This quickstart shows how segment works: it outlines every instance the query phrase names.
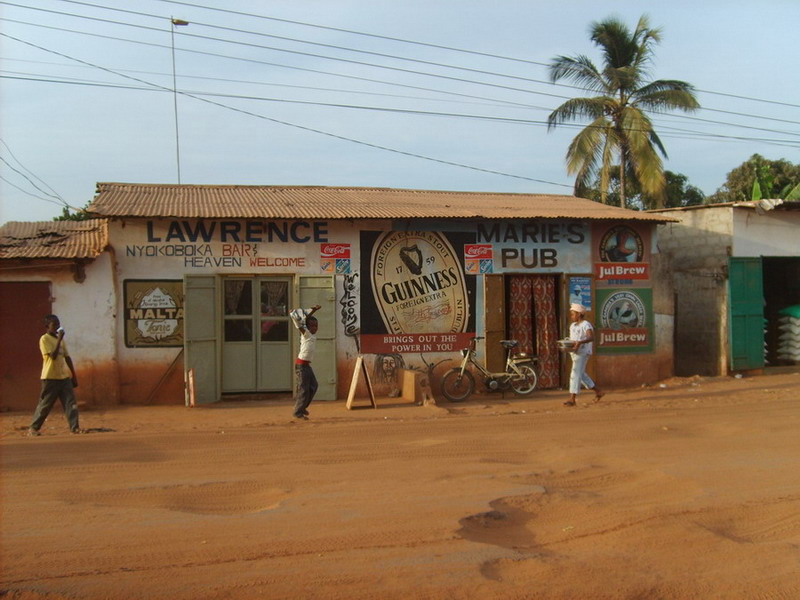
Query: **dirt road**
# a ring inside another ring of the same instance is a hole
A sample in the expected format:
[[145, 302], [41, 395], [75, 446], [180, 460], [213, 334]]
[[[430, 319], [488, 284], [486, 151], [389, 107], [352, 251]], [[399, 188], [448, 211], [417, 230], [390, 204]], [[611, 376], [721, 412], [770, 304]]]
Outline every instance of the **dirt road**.
[[379, 409], [345, 410], [343, 402], [313, 404], [310, 422], [289, 422], [290, 402], [225, 403], [208, 408], [144, 407], [84, 411], [81, 422], [91, 433], [70, 436], [62, 415], [54, 411], [38, 439], [23, 436], [30, 414], [2, 415], [2, 597], [16, 599], [227, 599], [252, 598], [603, 599], [800, 599], [800, 372], [743, 378], [670, 380], [660, 387], [612, 392], [599, 404], [570, 409], [560, 406], [565, 394], [545, 391], [527, 399], [486, 395], [465, 403], [423, 407], [379, 401]]

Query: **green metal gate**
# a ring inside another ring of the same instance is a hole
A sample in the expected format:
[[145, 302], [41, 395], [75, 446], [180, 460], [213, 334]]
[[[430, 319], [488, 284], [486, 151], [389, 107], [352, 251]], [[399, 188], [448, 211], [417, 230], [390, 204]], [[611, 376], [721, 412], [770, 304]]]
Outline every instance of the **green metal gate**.
[[764, 301], [762, 263], [761, 258], [732, 258], [729, 261], [728, 295], [729, 299], [729, 366], [732, 371], [762, 368], [764, 364]]

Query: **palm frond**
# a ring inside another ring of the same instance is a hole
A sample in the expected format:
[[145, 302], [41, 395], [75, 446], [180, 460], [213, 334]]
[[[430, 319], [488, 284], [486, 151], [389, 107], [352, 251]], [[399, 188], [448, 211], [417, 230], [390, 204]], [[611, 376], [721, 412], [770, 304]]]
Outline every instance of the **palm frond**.
[[554, 83], [562, 79], [564, 79], [588, 91], [597, 92], [604, 92], [607, 87], [602, 75], [589, 58], [583, 55], [579, 55], [574, 57], [560, 56], [554, 58], [550, 68], [550, 79]]
[[634, 103], [643, 108], [656, 111], [669, 110], [681, 110], [685, 112], [692, 112], [701, 107], [694, 94], [694, 88], [689, 84], [681, 81], [671, 80], [659, 80], [650, 83], [638, 89], [634, 94]]
[[591, 98], [575, 98], [568, 100], [554, 110], [548, 117], [548, 129], [551, 129], [562, 123], [583, 119], [597, 119], [605, 114], [608, 102], [614, 100], [602, 96]]

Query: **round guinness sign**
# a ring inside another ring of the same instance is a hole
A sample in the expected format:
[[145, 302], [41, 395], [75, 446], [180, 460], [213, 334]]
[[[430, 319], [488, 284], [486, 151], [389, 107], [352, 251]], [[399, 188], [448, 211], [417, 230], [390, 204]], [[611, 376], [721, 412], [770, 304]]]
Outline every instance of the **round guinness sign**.
[[387, 331], [393, 333], [458, 333], [466, 330], [469, 312], [467, 291], [462, 267], [449, 241], [441, 233], [393, 231], [381, 235], [373, 247], [371, 261], [373, 293]]

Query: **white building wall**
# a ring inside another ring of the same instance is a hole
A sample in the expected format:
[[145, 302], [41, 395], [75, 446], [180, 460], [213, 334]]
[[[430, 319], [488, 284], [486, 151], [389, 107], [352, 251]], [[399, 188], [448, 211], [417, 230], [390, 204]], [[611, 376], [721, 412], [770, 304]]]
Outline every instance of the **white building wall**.
[[733, 211], [732, 225], [733, 229], [733, 241], [732, 256], [739, 257], [769, 257], [786, 256], [796, 257], [800, 256], [800, 211], [770, 211], [760, 214], [756, 210], [748, 208], [738, 208]]
[[81, 281], [76, 281], [74, 266], [66, 262], [59, 266], [39, 268], [33, 265], [31, 269], [0, 271], [0, 281], [50, 282], [51, 286], [52, 312], [59, 316], [66, 331], [66, 340], [77, 369], [79, 381], [78, 399], [81, 404], [92, 405], [103, 405], [116, 404], [119, 400], [117, 381], [118, 367], [115, 336], [116, 307], [112, 256], [108, 253], [103, 253], [95, 260], [86, 264], [83, 271], [85, 278]]

